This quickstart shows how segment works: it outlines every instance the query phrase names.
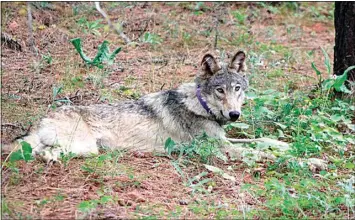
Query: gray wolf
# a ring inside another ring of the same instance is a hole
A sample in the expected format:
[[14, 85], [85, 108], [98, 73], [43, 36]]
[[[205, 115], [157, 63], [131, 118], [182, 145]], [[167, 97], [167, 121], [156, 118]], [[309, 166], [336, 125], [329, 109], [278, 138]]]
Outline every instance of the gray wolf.
[[[243, 51], [239, 51], [232, 58], [229, 63], [219, 62], [210, 54], [206, 54], [202, 59], [200, 71], [197, 75], [194, 83], [183, 84], [175, 89], [149, 94], [135, 101], [126, 101], [113, 104], [103, 104], [87, 106], [63, 106], [42, 119], [38, 128], [30, 133], [24, 140], [32, 145], [34, 154], [40, 155], [47, 161], [56, 161], [61, 153], [67, 153], [71, 152], [78, 156], [87, 156], [98, 153], [100, 147], [106, 147], [112, 149], [124, 149], [145, 152], [164, 152], [164, 141], [169, 137], [176, 142], [189, 142], [196, 136], [200, 135], [204, 132], [209, 136], [219, 139], [222, 144], [221, 149], [233, 157], [240, 159], [245, 152], [259, 155], [263, 158], [273, 158], [273, 156], [265, 153], [249, 149], [233, 146], [230, 141], [237, 142], [238, 140], [227, 139], [222, 125], [238, 120], [242, 113], [241, 109], [245, 98], [245, 92], [248, 87], [247, 68], [245, 63], [246, 55]], [[255, 140], [242, 140], [238, 142], [250, 142]]]

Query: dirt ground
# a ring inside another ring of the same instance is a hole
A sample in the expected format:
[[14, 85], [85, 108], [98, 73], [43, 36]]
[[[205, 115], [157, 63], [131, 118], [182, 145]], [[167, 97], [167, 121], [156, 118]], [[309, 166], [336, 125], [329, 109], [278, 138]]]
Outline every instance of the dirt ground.
[[[148, 93], [173, 88], [184, 82], [191, 82], [199, 69], [199, 62], [207, 51], [219, 56], [229, 55], [241, 49], [248, 53], [249, 59], [253, 63], [251, 85], [260, 89], [274, 87], [282, 89], [286, 84], [295, 90], [308, 91], [318, 79], [310, 64], [312, 61], [321, 71], [325, 71], [322, 46], [333, 61], [334, 30], [330, 3], [300, 3], [296, 11], [285, 5], [270, 5], [254, 3], [204, 3], [186, 2], [154, 3], [150, 2], [112, 3], [101, 4], [114, 23], [121, 23], [124, 31], [135, 43], [126, 45], [122, 39], [112, 31], [91, 2], [84, 2], [37, 4], [32, 6], [33, 20], [33, 30], [36, 52], [30, 51], [26, 2], [1, 2], [1, 30], [22, 45], [20, 52], [2, 41], [1, 54], [1, 143], [9, 143], [27, 133], [30, 128], [35, 127], [41, 117], [52, 110], [53, 103], [60, 107], [65, 99], [75, 105], [87, 105], [97, 103], [107, 103], [119, 100], [136, 98]], [[105, 169], [97, 166], [94, 173], [83, 169], [89, 161], [81, 159], [72, 159], [66, 164], [55, 164], [49, 167], [38, 161], [18, 163], [18, 171], [2, 168], [2, 199], [7, 203], [2, 209], [10, 210], [2, 218], [39, 218], [43, 219], [94, 218], [140, 218], [154, 216], [177, 218], [225, 218], [223, 210], [236, 210], [235, 216], [242, 217], [244, 212], [261, 203], [248, 194], [241, 192], [240, 186], [256, 180], [246, 166], [240, 163], [215, 163], [226, 169], [232, 167], [232, 174], [237, 180], [232, 182], [212, 173], [207, 176], [213, 179], [212, 193], [207, 196], [202, 193], [196, 193], [186, 182], [189, 178], [180, 176], [169, 157], [125, 153], [117, 157], [116, 164], [110, 159]], [[69, 40], [78, 37], [82, 38], [84, 51], [88, 57], [94, 57], [100, 44], [107, 39], [110, 43], [110, 50], [122, 46], [122, 51], [117, 55], [115, 64], [101, 69], [85, 65]], [[193, 177], [204, 171], [200, 164], [192, 163], [182, 169], [186, 175]], [[85, 204], [96, 208], [87, 212], [77, 211], [79, 202], [96, 200], [101, 202]], [[103, 202], [101, 194], [110, 195], [110, 202]], [[148, 33], [153, 36], [151, 41], [143, 38]], [[61, 92], [54, 96], [53, 90], [61, 87]], [[217, 49], [215, 45], [216, 27], [218, 31]], [[265, 165], [259, 172], [264, 172]], [[98, 18], [102, 20], [95, 25]]]

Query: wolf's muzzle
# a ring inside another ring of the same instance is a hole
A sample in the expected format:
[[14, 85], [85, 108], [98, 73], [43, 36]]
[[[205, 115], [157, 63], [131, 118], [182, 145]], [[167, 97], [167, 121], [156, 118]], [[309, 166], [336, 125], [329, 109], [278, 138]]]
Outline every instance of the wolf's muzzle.
[[237, 120], [238, 120], [238, 119], [240, 116], [240, 112], [236, 111], [232, 111], [228, 113], [230, 114], [229, 115], [232, 122], [233, 120], [233, 122]]

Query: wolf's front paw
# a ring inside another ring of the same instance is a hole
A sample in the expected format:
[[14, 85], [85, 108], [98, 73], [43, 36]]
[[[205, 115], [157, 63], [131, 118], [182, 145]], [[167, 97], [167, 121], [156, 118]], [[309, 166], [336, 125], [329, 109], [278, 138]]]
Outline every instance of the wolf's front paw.
[[61, 153], [58, 149], [46, 148], [44, 150], [37, 152], [39, 151], [36, 151], [34, 156], [39, 159], [47, 163], [47, 164], [52, 163], [58, 162], [59, 161], [60, 153]]

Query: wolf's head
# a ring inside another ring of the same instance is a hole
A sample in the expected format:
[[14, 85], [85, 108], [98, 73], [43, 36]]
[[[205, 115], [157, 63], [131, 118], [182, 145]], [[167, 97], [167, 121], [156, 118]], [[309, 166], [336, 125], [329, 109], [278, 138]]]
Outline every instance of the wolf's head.
[[247, 68], [245, 64], [246, 55], [243, 51], [239, 51], [234, 55], [229, 63], [218, 63], [212, 55], [208, 54], [205, 55], [202, 60], [202, 72], [197, 76], [196, 81], [198, 88], [197, 96], [205, 109], [216, 116], [219, 119], [223, 121], [236, 121], [241, 114], [241, 109], [245, 96], [244, 92], [248, 86], [248, 81], [245, 72]]

